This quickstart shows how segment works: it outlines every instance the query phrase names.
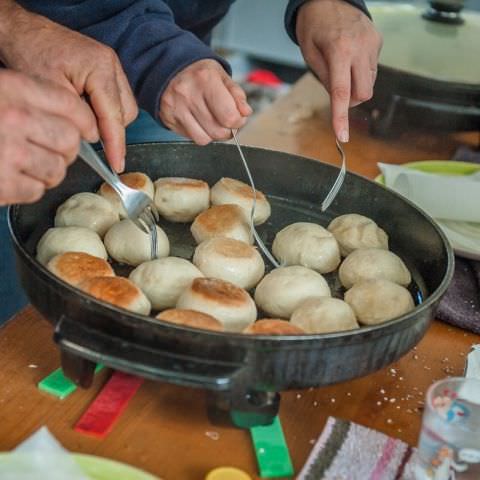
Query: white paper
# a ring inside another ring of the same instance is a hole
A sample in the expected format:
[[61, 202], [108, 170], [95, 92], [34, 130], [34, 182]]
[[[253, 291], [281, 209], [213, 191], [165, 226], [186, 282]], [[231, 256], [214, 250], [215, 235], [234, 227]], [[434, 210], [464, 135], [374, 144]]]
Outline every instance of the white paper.
[[386, 186], [394, 190], [409, 199], [423, 209], [434, 218], [441, 219], [471, 222], [480, 222], [480, 175], [476, 173], [471, 175], [459, 176], [440, 175], [423, 172], [397, 165], [379, 163], [378, 165], [384, 176]]
[[46, 427], [43, 427], [18, 446], [7, 456], [0, 463], [0, 480], [89, 480], [89, 477], [84, 474], [71, 456], [50, 433]]

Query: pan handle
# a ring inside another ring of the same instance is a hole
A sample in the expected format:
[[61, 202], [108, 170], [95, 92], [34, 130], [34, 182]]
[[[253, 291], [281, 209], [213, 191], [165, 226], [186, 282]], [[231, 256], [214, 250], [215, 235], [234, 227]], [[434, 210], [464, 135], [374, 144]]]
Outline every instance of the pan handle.
[[59, 345], [62, 352], [62, 363], [65, 375], [81, 386], [88, 387], [92, 380], [95, 364], [99, 363], [117, 370], [148, 378], [186, 386], [205, 388], [218, 391], [232, 390], [234, 381], [245, 367], [245, 363], [222, 362], [200, 359], [165, 351], [153, 349], [115, 337], [110, 336], [72, 320], [63, 315], [55, 326], [54, 339]]

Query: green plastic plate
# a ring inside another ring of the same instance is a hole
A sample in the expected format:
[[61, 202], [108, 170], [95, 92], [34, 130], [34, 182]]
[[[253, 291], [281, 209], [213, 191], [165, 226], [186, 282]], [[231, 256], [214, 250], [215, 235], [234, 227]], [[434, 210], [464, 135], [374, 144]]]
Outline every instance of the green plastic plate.
[[[455, 252], [459, 256], [476, 260], [480, 260], [480, 223], [466, 222], [448, 220], [436, 220], [448, 238]], [[456, 175], [460, 176], [472, 174], [480, 170], [480, 165], [465, 162], [433, 160], [431, 161], [420, 161], [403, 164], [403, 166], [428, 173], [444, 175]], [[379, 175], [374, 180], [383, 185], [385, 184], [383, 175]]]

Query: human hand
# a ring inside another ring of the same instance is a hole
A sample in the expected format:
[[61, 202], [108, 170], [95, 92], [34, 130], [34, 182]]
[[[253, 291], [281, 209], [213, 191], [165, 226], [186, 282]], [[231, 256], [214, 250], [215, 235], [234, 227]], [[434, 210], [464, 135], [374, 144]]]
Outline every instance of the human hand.
[[0, 69], [0, 205], [15, 203], [28, 203], [37, 201], [47, 188], [51, 188], [59, 184], [64, 178], [68, 165], [73, 162], [77, 154], [81, 137], [93, 142], [98, 136], [94, 115], [85, 102], [77, 95], [64, 88], [45, 81], [31, 78], [23, 74], [9, 70]]
[[0, 43], [0, 59], [10, 68], [55, 82], [60, 85], [79, 95], [87, 97], [96, 118], [100, 136], [104, 142], [107, 159], [115, 170], [122, 171], [124, 167], [124, 159], [126, 150], [125, 141], [125, 126], [136, 118], [138, 111], [130, 86], [115, 52], [110, 48], [90, 38], [66, 28], [43, 17], [27, 11], [12, 2], [6, 0], [11, 7]]
[[361, 11], [342, 0], [309, 0], [298, 11], [296, 27], [297, 38], [305, 59], [331, 96], [332, 123], [335, 134], [340, 141], [347, 142], [349, 138], [348, 109], [370, 99], [372, 95], [376, 76], [378, 59], [382, 44], [382, 37], [368, 17]]
[[217, 61], [210, 59], [204, 59], [194, 63], [179, 72], [169, 83], [160, 100], [159, 112], [160, 118], [167, 127], [180, 134], [191, 139], [199, 145], [205, 145], [214, 140], [223, 140], [231, 137], [231, 129], [241, 128], [252, 111], [246, 100], [246, 96], [244, 92], [227, 74], [223, 68]]

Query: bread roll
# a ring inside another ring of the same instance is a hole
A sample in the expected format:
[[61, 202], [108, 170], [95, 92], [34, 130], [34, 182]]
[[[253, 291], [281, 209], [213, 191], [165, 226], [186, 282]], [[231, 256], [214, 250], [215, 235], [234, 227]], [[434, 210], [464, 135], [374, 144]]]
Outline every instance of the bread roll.
[[113, 224], [119, 220], [119, 216], [110, 203], [104, 198], [97, 194], [86, 192], [75, 194], [58, 207], [55, 218], [54, 223], [56, 227], [69, 226], [75, 226], [88, 228], [94, 231], [103, 237], [106, 232]]
[[210, 190], [208, 184], [201, 180], [178, 177], [168, 177], [158, 179], [155, 183], [155, 191], [154, 202], [160, 214], [169, 221], [176, 222], [192, 222], [198, 214], [209, 208], [210, 202]]
[[135, 283], [146, 295], [149, 299], [154, 310], [160, 310], [175, 306], [180, 295], [185, 289], [189, 287], [195, 278], [203, 277], [202, 272], [190, 262], [184, 259], [176, 257], [167, 257], [142, 263], [131, 272], [129, 279]]
[[310, 298], [326, 297], [330, 297], [331, 293], [328, 284], [321, 274], [301, 266], [289, 266], [274, 269], [261, 280], [256, 289], [255, 294], [255, 300], [259, 308], [272, 317], [279, 318], [289, 319], [293, 312], [301, 303]]
[[193, 262], [202, 272], [205, 276], [228, 281], [242, 288], [249, 289], [254, 287], [260, 280], [263, 276], [265, 271], [265, 264], [259, 252], [252, 246], [244, 242], [238, 240], [222, 237], [216, 237], [203, 242], [197, 247], [193, 258]]
[[[150, 235], [141, 230], [129, 219], [124, 219], [111, 227], [106, 234], [104, 239], [105, 245], [110, 256], [120, 263], [136, 266], [151, 259], [151, 239]], [[168, 256], [170, 248], [168, 238], [164, 231], [158, 226], [156, 226], [158, 243], [157, 254], [157, 258], [162, 258]]]
[[340, 263], [340, 253], [337, 241], [331, 233], [321, 226], [313, 223], [299, 222], [290, 225], [281, 230], [275, 237], [272, 248], [273, 253], [278, 260], [283, 265], [300, 265], [317, 271], [320, 273], [328, 273], [334, 271]]
[[61, 253], [69, 252], [83, 252], [106, 260], [108, 256], [100, 236], [94, 231], [84, 227], [59, 227], [49, 228], [43, 235], [37, 245], [37, 259], [41, 264], [46, 265], [51, 258]]
[[213, 206], [198, 215], [191, 226], [191, 231], [194, 238], [198, 244], [211, 238], [220, 237], [232, 238], [238, 240], [251, 244], [253, 244], [253, 237], [249, 224], [246, 220], [239, 206], [231, 205], [221, 205]]
[[346, 256], [356, 249], [365, 248], [376, 248], [388, 250], [388, 236], [372, 219], [358, 214], [346, 214], [336, 218], [329, 224], [328, 229], [335, 237], [339, 243], [341, 256]]
[[140, 289], [128, 279], [121, 277], [95, 277], [82, 282], [79, 286], [80, 289], [98, 299], [116, 306], [139, 314], [148, 315], [151, 310], [150, 302]]
[[97, 277], [112, 277], [116, 275], [109, 263], [104, 259], [80, 252], [66, 252], [55, 256], [48, 262], [47, 269], [62, 280], [74, 286], [77, 286], [84, 281], [90, 278]]
[[[219, 180], [211, 189], [211, 201], [213, 205], [236, 204], [241, 208], [247, 221], [250, 222], [252, 208], [253, 206], [254, 193], [252, 188], [245, 183], [235, 179], [224, 177]], [[259, 225], [265, 222], [271, 216], [271, 209], [269, 201], [261, 191], [256, 190], [256, 197], [254, 219], [254, 224]]]
[[345, 293], [345, 300], [353, 309], [359, 322], [366, 325], [372, 325], [384, 322], [400, 316], [414, 309], [414, 303], [410, 292], [405, 288], [388, 280], [380, 279], [378, 280], [368, 280], [357, 283], [349, 290]]
[[240, 332], [251, 323], [255, 321], [257, 312], [255, 304], [247, 292], [231, 283], [216, 279], [204, 278], [197, 278], [192, 282], [191, 286], [182, 293], [177, 303], [177, 308], [196, 310], [210, 315], [218, 319], [227, 331]]
[[179, 325], [184, 325], [195, 328], [217, 331], [223, 331], [223, 325], [216, 319], [210, 315], [198, 311], [182, 309], [170, 309], [162, 312], [157, 315], [156, 318], [162, 320]]
[[304, 301], [293, 313], [290, 322], [308, 333], [313, 334], [336, 332], [354, 329], [359, 327], [353, 310], [347, 303], [339, 299], [323, 297], [324, 298], [314, 298]]
[[306, 334], [303, 330], [297, 326], [296, 326], [285, 320], [277, 319], [260, 319], [248, 326], [243, 332], [244, 334], [263, 335], [293, 335]]
[[[146, 174], [139, 172], [132, 172], [128, 173], [120, 174], [120, 178], [125, 185], [133, 189], [142, 191], [143, 192], [153, 199], [154, 195], [154, 187], [152, 181]], [[106, 183], [103, 183], [100, 188], [98, 193], [109, 201], [121, 218], [127, 218], [128, 216], [123, 206], [119, 197], [112, 187]]]
[[345, 288], [350, 288], [355, 284], [364, 280], [377, 279], [385, 279], [404, 286], [408, 286], [411, 281], [411, 276], [409, 270], [401, 259], [395, 254], [387, 250], [369, 248], [367, 249], [358, 249], [349, 254], [340, 267], [339, 272], [339, 277], [342, 284]]

